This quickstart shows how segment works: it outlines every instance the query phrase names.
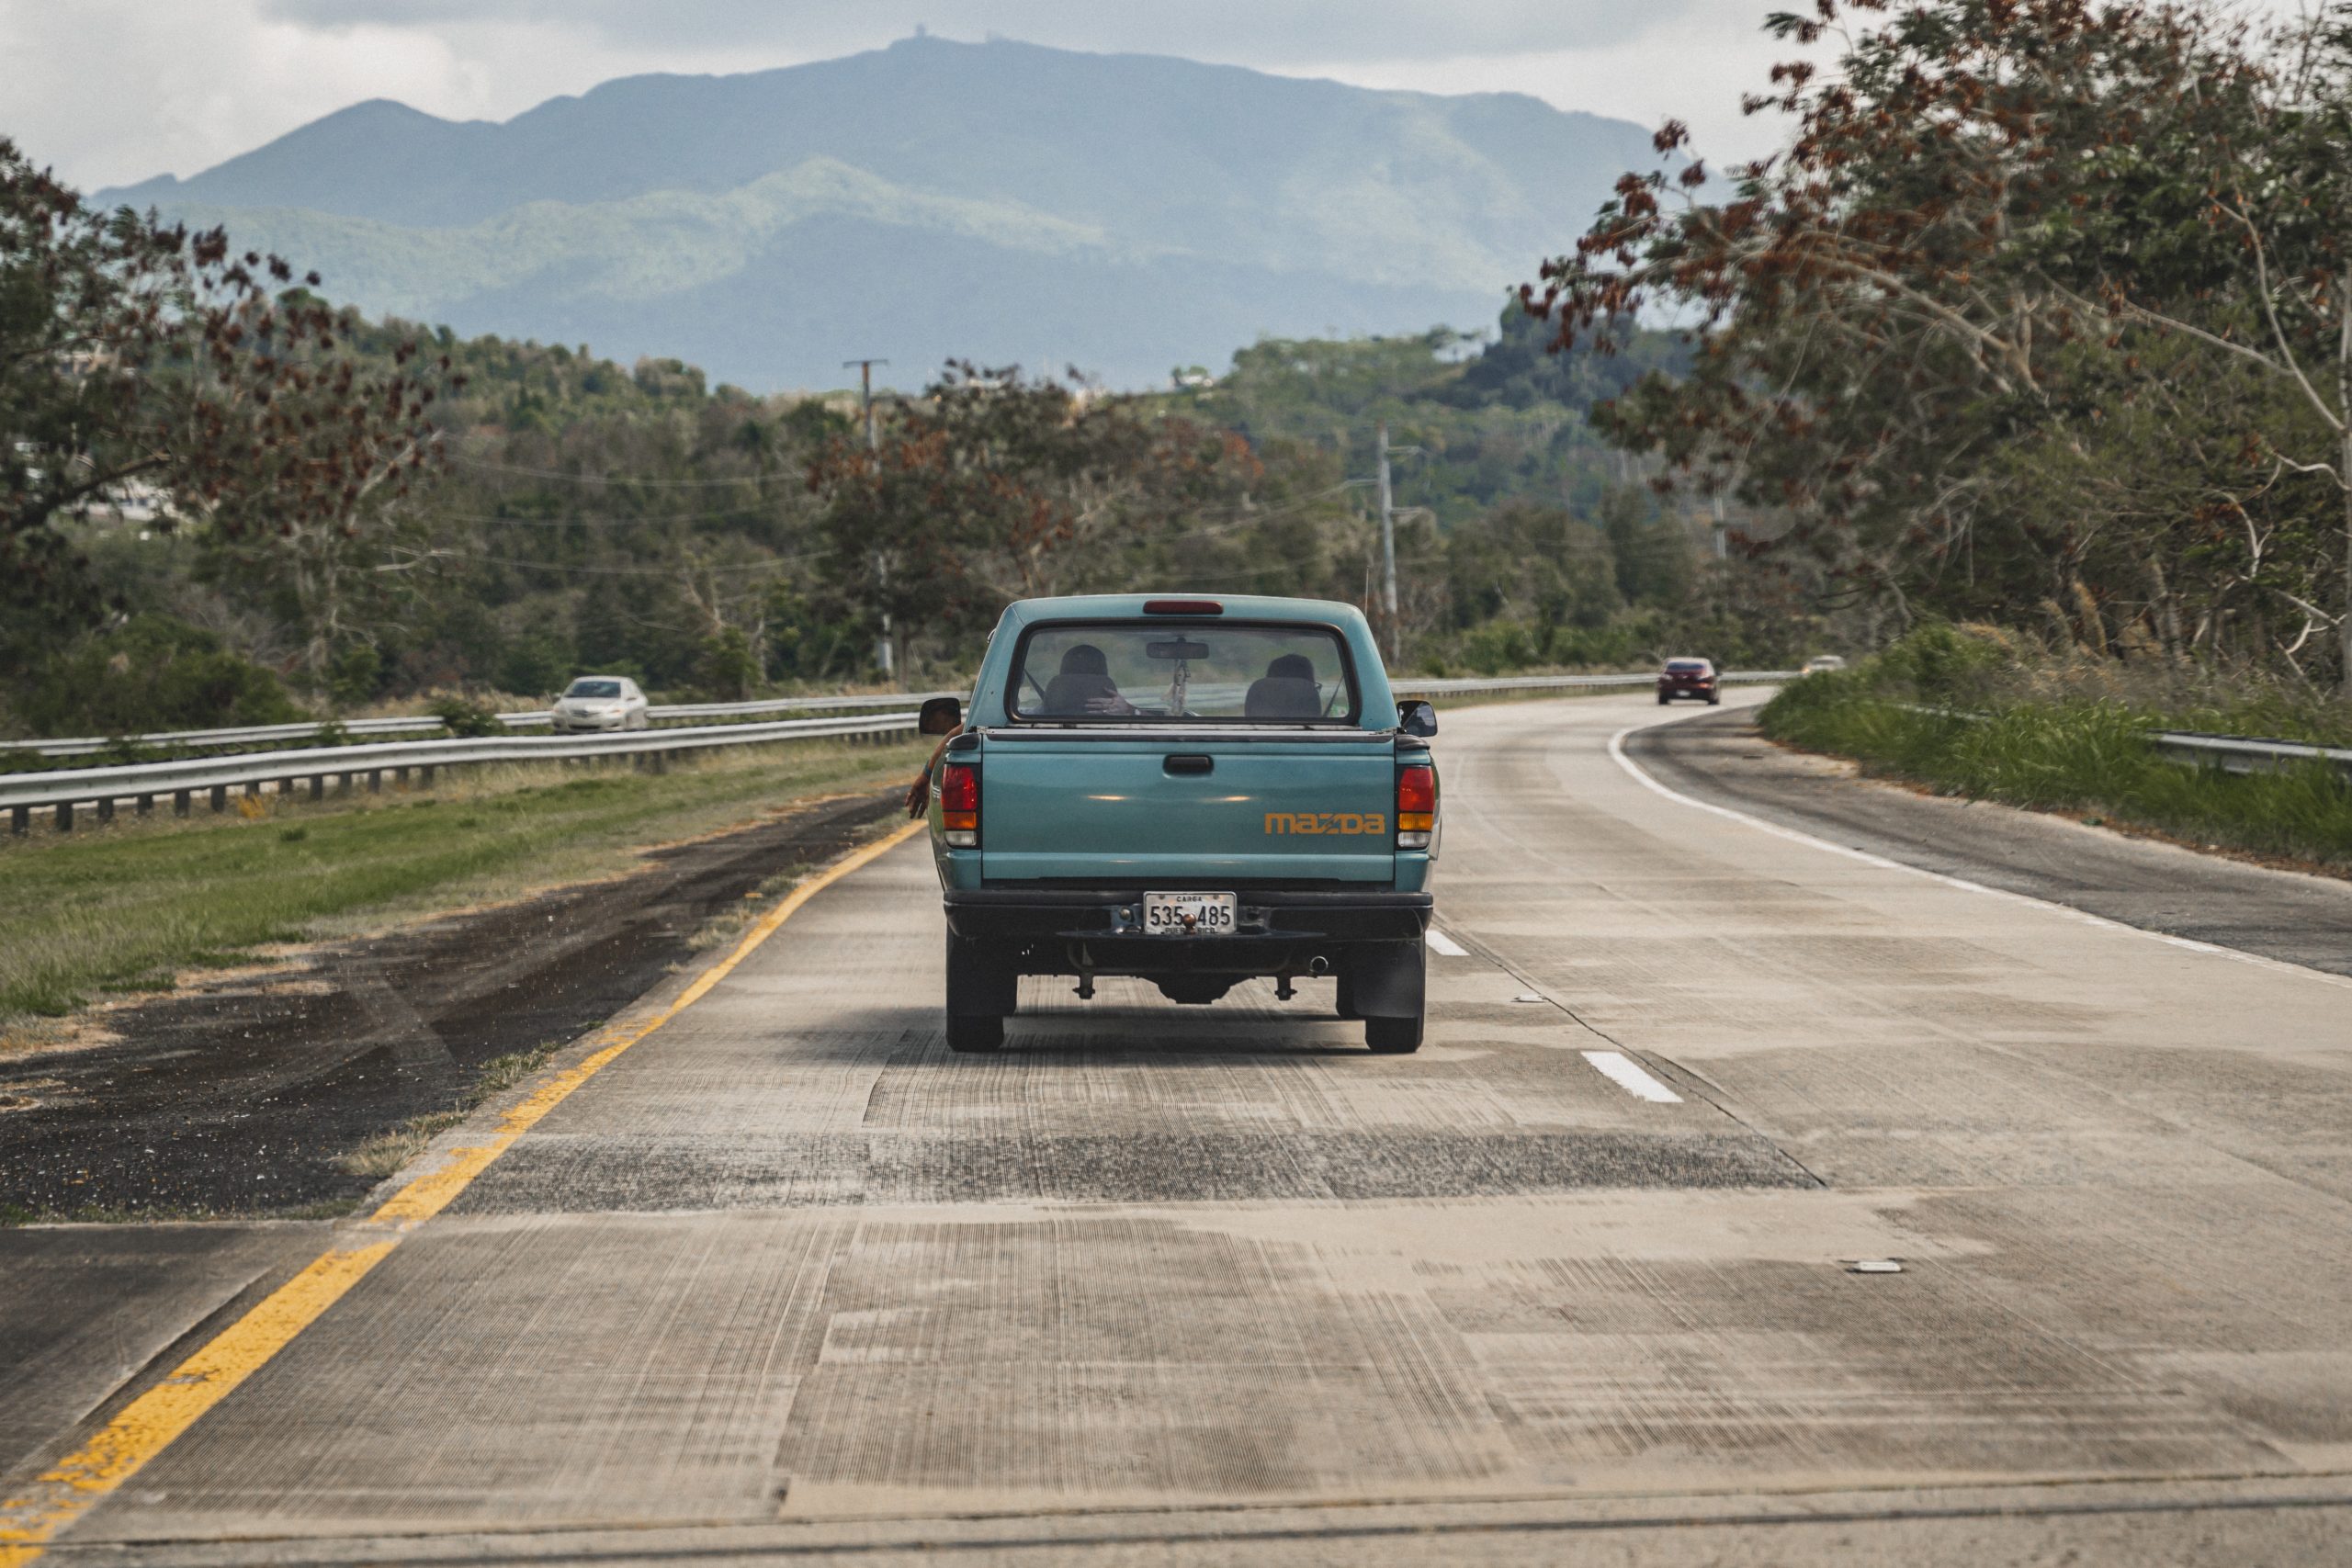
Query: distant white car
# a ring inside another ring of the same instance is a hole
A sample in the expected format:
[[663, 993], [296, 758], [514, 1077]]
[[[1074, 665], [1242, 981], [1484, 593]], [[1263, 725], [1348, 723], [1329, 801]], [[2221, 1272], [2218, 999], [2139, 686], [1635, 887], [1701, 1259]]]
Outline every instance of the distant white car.
[[1832, 654], [1813, 657], [1804, 662], [1799, 673], [1807, 675], [1819, 672], [1841, 671], [1847, 668], [1847, 662], [1842, 657]]
[[555, 703], [549, 715], [554, 730], [564, 733], [644, 729], [650, 728], [650, 704], [633, 679], [618, 676], [583, 676], [574, 680]]

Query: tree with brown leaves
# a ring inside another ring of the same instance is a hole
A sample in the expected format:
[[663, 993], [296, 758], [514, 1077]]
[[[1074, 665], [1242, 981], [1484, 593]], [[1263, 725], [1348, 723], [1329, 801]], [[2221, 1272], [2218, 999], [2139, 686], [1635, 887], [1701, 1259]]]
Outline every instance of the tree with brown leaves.
[[348, 626], [344, 613], [354, 574], [380, 566], [365, 546], [438, 452], [432, 411], [449, 367], [403, 344], [387, 364], [351, 352], [347, 321], [308, 290], [319, 282], [277, 257], [237, 252], [222, 231], [195, 232], [126, 210], [102, 212], [0, 140], [0, 570], [19, 613], [61, 633], [92, 623], [105, 609], [80, 568], [75, 530], [135, 496], [153, 502], [156, 529], [197, 532], [282, 583], [296, 604], [314, 680]]

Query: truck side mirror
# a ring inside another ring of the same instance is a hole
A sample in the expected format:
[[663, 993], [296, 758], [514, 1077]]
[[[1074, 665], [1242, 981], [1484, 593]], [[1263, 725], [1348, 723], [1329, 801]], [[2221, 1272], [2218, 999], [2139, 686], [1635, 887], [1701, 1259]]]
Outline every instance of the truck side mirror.
[[961, 727], [962, 711], [959, 698], [951, 695], [933, 697], [924, 701], [921, 707], [918, 727], [920, 733], [926, 735], [947, 735]]
[[1398, 728], [1405, 734], [1424, 739], [1438, 734], [1438, 723], [1436, 712], [1432, 705], [1425, 700], [1408, 699], [1398, 701]]

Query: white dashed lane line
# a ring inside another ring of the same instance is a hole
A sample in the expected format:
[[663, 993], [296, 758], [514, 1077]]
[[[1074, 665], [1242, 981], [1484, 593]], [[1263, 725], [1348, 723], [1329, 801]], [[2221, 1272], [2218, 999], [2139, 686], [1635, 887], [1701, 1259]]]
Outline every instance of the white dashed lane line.
[[[1579, 1053], [1596, 1069], [1636, 1099], [1659, 1104], [1679, 1104], [1683, 1099], [1636, 1064], [1623, 1052], [1611, 1050], [1589, 1050]], [[1430, 949], [1440, 955], [1458, 958], [1470, 956], [1468, 951], [1434, 925], [1427, 929], [1425, 941]], [[1546, 998], [1530, 992], [1516, 998], [1522, 1002], [1541, 1002]]]
[[1622, 1052], [1588, 1050], [1580, 1053], [1592, 1066], [1637, 1099], [1663, 1104], [1681, 1103], [1681, 1097], [1643, 1069]]

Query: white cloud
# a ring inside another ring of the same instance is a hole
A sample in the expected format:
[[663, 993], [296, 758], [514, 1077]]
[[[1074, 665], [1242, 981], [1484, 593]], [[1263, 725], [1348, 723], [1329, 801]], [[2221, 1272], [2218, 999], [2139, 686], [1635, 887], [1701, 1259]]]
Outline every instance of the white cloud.
[[1742, 94], [1764, 90], [1770, 63], [1788, 55], [1789, 49], [1761, 35], [1749, 6], [1716, 0], [1702, 11], [1682, 10], [1638, 36], [1585, 48], [1498, 55], [1374, 62], [1313, 62], [1275, 68], [1287, 74], [1329, 76], [1361, 85], [1451, 94], [1495, 91], [1522, 92], [1558, 107], [1626, 119], [1651, 130], [1671, 117], [1690, 126], [1696, 152], [1714, 167], [1765, 155], [1779, 144], [1784, 122], [1777, 115], [1743, 116], [1738, 108]]
[[1615, 0], [664, 0], [657, 6], [643, 0], [266, 0], [272, 14], [321, 25], [401, 22], [433, 25], [489, 18], [553, 23], [633, 47], [722, 46], [786, 49], [798, 57], [845, 52], [909, 33], [919, 24], [947, 36], [976, 40], [989, 31], [1074, 49], [1158, 52], [1269, 66], [1327, 59], [1385, 61], [1427, 54], [1492, 54], [1558, 49], [1620, 39], [1703, 0], [1655, 0], [1640, 9]]
[[447, 118], [506, 118], [556, 95], [580, 92], [611, 77], [647, 70], [730, 71], [785, 62], [722, 48], [654, 51], [605, 40], [559, 24], [528, 20], [448, 23], [427, 28], [371, 22], [327, 27], [275, 16], [255, 0], [0, 0], [0, 58], [8, 62], [9, 90], [0, 103], [0, 131], [74, 184], [93, 188], [167, 173], [189, 175], [333, 111], [366, 98], [389, 97]]

